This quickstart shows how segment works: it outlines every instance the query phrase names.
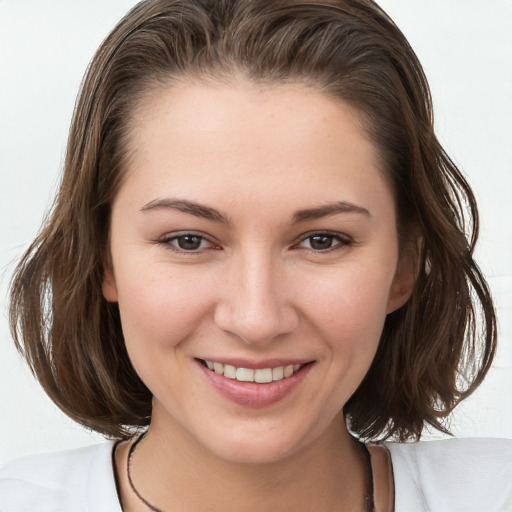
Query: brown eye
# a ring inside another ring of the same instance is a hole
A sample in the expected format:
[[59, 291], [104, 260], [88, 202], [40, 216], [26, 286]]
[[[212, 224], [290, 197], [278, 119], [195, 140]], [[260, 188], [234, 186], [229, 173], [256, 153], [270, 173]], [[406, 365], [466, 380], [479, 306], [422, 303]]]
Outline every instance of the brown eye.
[[323, 233], [315, 233], [304, 238], [299, 245], [300, 247], [320, 252], [325, 251], [339, 247], [350, 245], [350, 239], [348, 239], [339, 234]]
[[179, 248], [185, 250], [198, 250], [201, 245], [203, 238], [195, 235], [185, 235], [177, 238], [176, 240]]
[[165, 240], [163, 242], [170, 245], [179, 250], [186, 252], [194, 252], [203, 249], [207, 248], [210, 244], [204, 237], [193, 233], [184, 233], [184, 234], [172, 236], [172, 237]]
[[334, 240], [334, 236], [321, 235], [317, 235], [309, 238], [311, 248], [315, 250], [325, 250], [331, 248], [333, 244]]

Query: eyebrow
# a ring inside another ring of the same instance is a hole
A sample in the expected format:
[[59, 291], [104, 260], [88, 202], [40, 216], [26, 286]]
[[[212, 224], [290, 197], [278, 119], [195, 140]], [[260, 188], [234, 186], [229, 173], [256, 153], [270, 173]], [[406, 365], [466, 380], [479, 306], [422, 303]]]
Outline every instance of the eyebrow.
[[295, 224], [303, 222], [322, 218], [343, 213], [352, 213], [361, 214], [368, 217], [372, 217], [370, 211], [360, 206], [344, 201], [332, 203], [315, 208], [300, 210], [295, 213], [292, 218], [292, 224]]
[[141, 210], [142, 212], [158, 209], [171, 209], [190, 214], [195, 216], [201, 218], [218, 223], [226, 224], [230, 223], [228, 217], [213, 208], [190, 201], [168, 198], [156, 199], [146, 204]]
[[[218, 223], [229, 224], [229, 220], [227, 216], [215, 209], [198, 203], [186, 200], [169, 198], [156, 199], [143, 206], [140, 211], [144, 212], [161, 209], [170, 209], [193, 215], [197, 217]], [[349, 202], [341, 201], [339, 202], [331, 203], [314, 208], [299, 210], [293, 214], [291, 224], [297, 224], [343, 213], [352, 213], [361, 214], [368, 217], [372, 217], [370, 211], [362, 207]]]

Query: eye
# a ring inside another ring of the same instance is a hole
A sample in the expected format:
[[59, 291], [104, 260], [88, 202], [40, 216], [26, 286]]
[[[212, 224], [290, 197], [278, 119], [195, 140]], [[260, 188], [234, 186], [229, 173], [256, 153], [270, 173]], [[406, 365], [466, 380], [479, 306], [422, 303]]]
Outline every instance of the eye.
[[344, 246], [350, 245], [351, 241], [348, 237], [343, 236], [339, 234], [321, 232], [323, 233], [318, 233], [310, 234], [302, 239], [298, 246], [304, 248], [319, 252], [324, 252]]
[[204, 236], [194, 233], [182, 233], [170, 236], [169, 236], [161, 240], [160, 243], [168, 245], [174, 250], [178, 252], [199, 252], [212, 246], [212, 245]]

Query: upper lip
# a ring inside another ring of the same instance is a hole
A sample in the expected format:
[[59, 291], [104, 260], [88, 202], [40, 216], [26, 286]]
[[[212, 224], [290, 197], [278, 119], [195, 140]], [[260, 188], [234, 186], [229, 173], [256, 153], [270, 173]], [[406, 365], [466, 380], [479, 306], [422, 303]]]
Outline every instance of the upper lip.
[[313, 362], [315, 360], [300, 358], [274, 358], [261, 360], [257, 360], [244, 358], [227, 358], [214, 356], [212, 357], [204, 357], [199, 360], [216, 362], [225, 365], [230, 365], [239, 368], [244, 368], [257, 370], [258, 369], [285, 367], [291, 365], [302, 365]]

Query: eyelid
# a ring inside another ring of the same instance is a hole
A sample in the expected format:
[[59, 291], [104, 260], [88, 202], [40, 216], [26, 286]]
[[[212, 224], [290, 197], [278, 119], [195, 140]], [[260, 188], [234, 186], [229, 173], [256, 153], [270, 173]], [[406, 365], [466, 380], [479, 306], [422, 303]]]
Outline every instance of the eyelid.
[[331, 237], [338, 240], [340, 242], [327, 249], [323, 250], [317, 250], [310, 248], [303, 248], [315, 253], [324, 253], [332, 251], [338, 248], [353, 245], [354, 241], [351, 237], [343, 233], [326, 230], [318, 230], [316, 231], [312, 231], [302, 234], [299, 238], [298, 242], [293, 245], [293, 248], [300, 248], [299, 245], [306, 240], [315, 236], [322, 236]]
[[[189, 255], [200, 254], [206, 250], [211, 249], [219, 250], [220, 249], [219, 245], [212, 241], [210, 237], [201, 232], [190, 230], [182, 230], [180, 231], [168, 233], [155, 240], [156, 245], [157, 244], [165, 245], [168, 249], [180, 254], [185, 254]], [[200, 238], [208, 243], [210, 247], [194, 250], [184, 250], [172, 244], [171, 242], [181, 237], [185, 237], [186, 236], [194, 236]]]

